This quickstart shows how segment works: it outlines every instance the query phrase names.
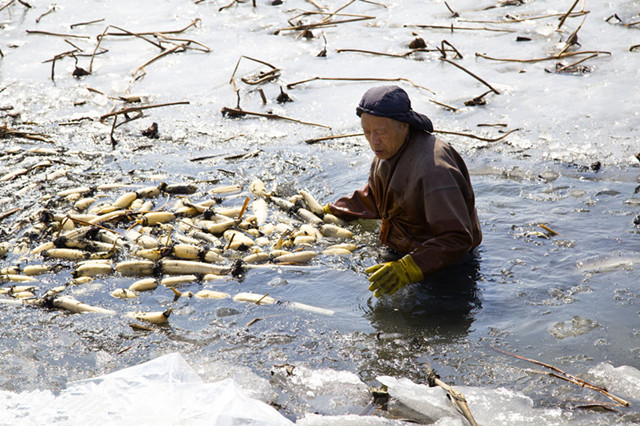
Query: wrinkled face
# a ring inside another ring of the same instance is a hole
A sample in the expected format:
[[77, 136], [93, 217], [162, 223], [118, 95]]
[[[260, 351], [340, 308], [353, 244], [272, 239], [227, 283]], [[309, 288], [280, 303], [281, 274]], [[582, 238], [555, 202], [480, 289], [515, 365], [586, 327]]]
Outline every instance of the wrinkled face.
[[409, 124], [388, 118], [376, 116], [366, 113], [361, 114], [361, 125], [365, 136], [369, 143], [372, 150], [379, 159], [388, 159], [395, 155], [402, 146], [409, 131]]

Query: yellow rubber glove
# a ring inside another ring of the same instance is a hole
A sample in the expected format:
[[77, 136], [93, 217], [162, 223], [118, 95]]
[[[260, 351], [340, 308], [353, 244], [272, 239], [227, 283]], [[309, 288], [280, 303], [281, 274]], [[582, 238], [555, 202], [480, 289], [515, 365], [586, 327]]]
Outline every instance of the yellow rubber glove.
[[374, 292], [374, 297], [379, 297], [383, 294], [391, 295], [410, 283], [418, 282], [424, 278], [423, 273], [410, 255], [406, 255], [399, 260], [375, 265], [370, 267], [365, 270], [366, 273], [371, 274], [369, 278], [370, 283], [369, 290]]
[[331, 209], [330, 211], [329, 203], [328, 203], [323, 206], [324, 215], [325, 214], [331, 214]]

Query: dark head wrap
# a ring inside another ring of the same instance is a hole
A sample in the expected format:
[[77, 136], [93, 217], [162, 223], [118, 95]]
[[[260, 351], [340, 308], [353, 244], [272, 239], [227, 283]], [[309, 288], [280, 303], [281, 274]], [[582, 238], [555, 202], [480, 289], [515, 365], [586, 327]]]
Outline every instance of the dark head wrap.
[[431, 120], [425, 115], [416, 112], [411, 109], [411, 102], [406, 92], [401, 88], [397, 86], [382, 86], [369, 89], [363, 96], [356, 110], [357, 115], [360, 116], [364, 113], [392, 119], [409, 124], [413, 128], [431, 133], [433, 132], [433, 126]]

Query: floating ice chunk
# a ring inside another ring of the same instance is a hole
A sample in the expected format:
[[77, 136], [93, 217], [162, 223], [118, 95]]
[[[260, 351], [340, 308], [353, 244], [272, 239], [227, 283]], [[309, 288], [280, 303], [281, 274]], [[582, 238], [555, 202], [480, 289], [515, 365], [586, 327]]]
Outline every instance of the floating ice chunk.
[[[483, 425], [502, 426], [512, 426], [538, 424], [564, 424], [567, 420], [560, 409], [541, 409], [533, 407], [533, 401], [528, 397], [520, 393], [503, 388], [491, 389], [477, 387], [455, 386], [453, 387], [464, 395], [468, 403], [471, 412], [478, 424]], [[431, 388], [426, 385], [421, 385], [413, 383], [407, 379], [397, 379], [387, 376], [383, 376], [376, 379], [386, 385], [391, 396], [414, 410], [433, 419], [436, 425], [464, 425], [468, 424], [459, 413], [457, 413], [446, 397], [444, 391], [438, 387]]]
[[[403, 421], [387, 419], [382, 417], [353, 415], [331, 416], [325, 416], [314, 414], [306, 414], [303, 418], [296, 421], [296, 425], [303, 426], [400, 426], [408, 424]], [[459, 425], [453, 424], [453, 426], [457, 426]]]
[[376, 379], [388, 388], [389, 395], [411, 408], [428, 417], [434, 421], [444, 417], [456, 417], [460, 416], [455, 409], [447, 399], [445, 393], [442, 388], [436, 387], [431, 387], [414, 383], [406, 378], [397, 379], [389, 376], [381, 376]]
[[619, 367], [615, 367], [609, 363], [600, 363], [588, 372], [599, 380], [594, 384], [602, 385], [612, 393], [620, 393], [622, 397], [637, 397], [640, 393], [640, 370], [633, 367], [624, 365]]
[[578, 267], [585, 273], [596, 273], [611, 272], [619, 270], [633, 270], [634, 265], [640, 265], [640, 256], [623, 256], [620, 255], [616, 256], [609, 256], [586, 260], [578, 263]]
[[267, 404], [251, 398], [230, 378], [214, 383], [204, 383], [178, 353], [166, 355], [145, 363], [92, 379], [72, 383], [56, 397], [52, 398], [50, 393], [39, 391], [20, 394], [15, 398], [7, 393], [0, 393], [0, 424], [24, 425], [43, 424], [70, 425], [87, 424], [143, 424], [218, 425], [243, 424], [262, 425], [292, 425], [292, 423]]
[[290, 409], [292, 405], [299, 405], [299, 411], [305, 411], [334, 415], [349, 414], [362, 411], [370, 401], [370, 395], [367, 386], [352, 372], [327, 369], [314, 370], [303, 366], [295, 366], [285, 365], [272, 369], [272, 384], [282, 387], [285, 394], [297, 399], [286, 404]]
[[230, 378], [235, 382], [251, 397], [268, 403], [277, 400], [277, 394], [270, 384], [268, 380], [259, 376], [255, 373], [247, 366], [224, 362], [212, 362], [197, 369], [200, 376], [207, 382], [215, 382]]

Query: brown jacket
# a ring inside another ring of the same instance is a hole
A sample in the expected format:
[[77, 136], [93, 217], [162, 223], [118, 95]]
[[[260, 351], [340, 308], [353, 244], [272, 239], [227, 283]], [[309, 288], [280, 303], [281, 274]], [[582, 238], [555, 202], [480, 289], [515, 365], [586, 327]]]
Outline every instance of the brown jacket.
[[417, 132], [412, 129], [406, 142], [394, 156], [386, 160], [374, 159], [371, 167], [368, 183], [348, 197], [344, 197], [329, 205], [333, 214], [345, 220], [366, 219], [382, 219], [380, 238], [382, 243], [397, 251], [411, 255], [425, 276], [444, 269], [462, 258], [472, 249], [480, 244], [482, 236], [475, 206], [475, 198], [466, 165], [458, 153], [448, 144], [425, 132]]

